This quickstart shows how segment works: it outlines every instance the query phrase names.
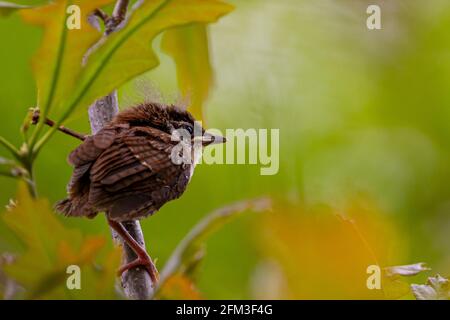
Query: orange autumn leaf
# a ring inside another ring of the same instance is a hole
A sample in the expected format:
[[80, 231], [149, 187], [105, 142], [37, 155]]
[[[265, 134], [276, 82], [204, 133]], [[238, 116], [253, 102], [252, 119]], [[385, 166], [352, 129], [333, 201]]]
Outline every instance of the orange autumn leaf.
[[178, 300], [182, 299], [191, 300], [197, 300], [201, 299], [201, 296], [194, 284], [189, 278], [181, 274], [177, 274], [172, 276], [165, 282], [163, 287], [160, 290], [159, 294], [160, 298], [165, 299], [174, 299]]
[[[115, 251], [104, 253], [106, 241], [103, 236], [96, 236], [84, 237], [80, 230], [67, 228], [61, 223], [46, 199], [32, 199], [24, 183], [20, 183], [19, 189], [15, 206], [1, 215], [1, 219], [23, 244], [24, 251], [15, 253], [15, 261], [3, 267], [6, 275], [14, 280], [24, 288], [26, 297], [33, 299], [46, 299], [77, 298], [81, 299], [94, 298], [112, 298], [116, 296], [114, 285], [116, 277], [115, 272], [120, 262], [120, 256]], [[72, 265], [78, 266], [81, 271], [81, 281], [83, 290], [67, 290], [66, 281], [68, 276], [67, 268]]]
[[[380, 214], [376, 214], [374, 210], [356, 204], [345, 212], [338, 211], [325, 207], [308, 208], [304, 205], [279, 205], [274, 209], [274, 213], [264, 215], [260, 227], [260, 237], [262, 253], [269, 261], [274, 261], [280, 268], [288, 288], [279, 298], [300, 299], [383, 299], [393, 288], [386, 288], [389, 292], [385, 292], [384, 288], [377, 290], [370, 290], [367, 286], [368, 273], [367, 268], [373, 264], [382, 267], [391, 264], [392, 257], [392, 249], [398, 245], [398, 240], [394, 226]], [[348, 217], [342, 218], [343, 212]]]

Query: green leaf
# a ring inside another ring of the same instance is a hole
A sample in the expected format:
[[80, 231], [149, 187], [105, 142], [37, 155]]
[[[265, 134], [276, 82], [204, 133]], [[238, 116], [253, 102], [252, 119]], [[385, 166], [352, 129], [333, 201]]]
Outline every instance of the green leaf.
[[[71, 298], [76, 294], [78, 298], [83, 298], [95, 296], [97, 286], [104, 288], [100, 291], [103, 296], [97, 296], [97, 298], [108, 298], [114, 295], [115, 270], [120, 260], [115, 258], [114, 266], [110, 261], [104, 260], [99, 264], [103, 265], [103, 272], [96, 271], [93, 261], [98, 262], [99, 255], [105, 244], [105, 240], [102, 236], [84, 237], [79, 230], [69, 229], [63, 226], [52, 211], [48, 201], [40, 199], [33, 200], [24, 184], [20, 184], [16, 204], [7, 212], [3, 213], [2, 218], [6, 225], [24, 245], [24, 252], [11, 264], [4, 267], [5, 273], [25, 288], [27, 297], [32, 299], [41, 298]], [[87, 275], [92, 275], [90, 283], [82, 282], [86, 288], [75, 294], [66, 288], [66, 282], [67, 276], [66, 269], [69, 265], [78, 265], [82, 272], [82, 279], [87, 279]], [[110, 285], [108, 293], [105, 289], [105, 274]]]
[[[38, 90], [38, 104], [43, 119], [53, 107], [59, 107], [72, 92], [82, 68], [82, 59], [87, 50], [102, 37], [101, 33], [88, 23], [87, 17], [95, 9], [112, 2], [114, 0], [58, 0], [51, 4], [33, 9], [21, 11], [23, 19], [28, 23], [43, 27], [44, 33], [40, 46], [32, 61], [32, 67]], [[81, 29], [68, 29], [67, 24], [68, 17], [67, 8], [74, 3], [80, 8]]]
[[450, 280], [438, 275], [434, 277], [429, 277], [425, 285], [412, 284], [411, 289], [414, 295], [417, 300], [450, 300]]
[[165, 32], [162, 41], [162, 50], [173, 58], [177, 68], [178, 85], [181, 91], [182, 95], [190, 101], [189, 109], [197, 119], [202, 119], [202, 106], [208, 95], [212, 83], [213, 73], [210, 61], [206, 24], [196, 23], [190, 25], [169, 30]]
[[159, 0], [144, 2], [131, 16], [126, 26], [122, 29], [110, 35], [102, 46], [90, 55], [86, 66], [82, 73], [77, 91], [69, 101], [67, 108], [69, 115], [74, 108], [85, 108], [96, 99], [107, 94], [129, 80], [157, 66], [159, 61], [151, 47], [152, 40], [160, 33], [166, 29], [195, 22], [207, 23], [215, 21], [220, 17], [232, 10], [232, 6], [217, 0]]

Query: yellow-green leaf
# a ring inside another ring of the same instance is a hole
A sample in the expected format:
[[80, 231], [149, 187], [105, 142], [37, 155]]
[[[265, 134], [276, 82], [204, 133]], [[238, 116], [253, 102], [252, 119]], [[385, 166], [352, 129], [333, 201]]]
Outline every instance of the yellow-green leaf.
[[[58, 0], [46, 6], [21, 11], [23, 19], [27, 22], [44, 28], [43, 38], [40, 46], [32, 61], [32, 66], [38, 90], [38, 105], [41, 109], [43, 116], [47, 115], [51, 108], [60, 106], [63, 101], [69, 96], [72, 91], [82, 67], [82, 57], [90, 47], [100, 39], [101, 33], [89, 24], [87, 18], [92, 11], [109, 3], [114, 0]], [[80, 29], [68, 29], [67, 20], [74, 12], [67, 9], [72, 5], [77, 5], [80, 10]]]
[[[24, 245], [24, 252], [18, 254], [14, 262], [4, 267], [6, 274], [20, 284], [25, 289], [27, 298], [44, 298], [65, 299], [73, 297], [85, 298], [95, 296], [98, 288], [102, 295], [96, 298], [111, 297], [114, 293], [115, 270], [120, 262], [118, 258], [106, 260], [101, 258], [100, 254], [104, 247], [106, 241], [103, 236], [84, 237], [79, 230], [66, 228], [58, 219], [56, 215], [52, 210], [47, 200], [33, 200], [23, 182], [19, 188], [16, 203], [10, 210], [2, 214], [2, 219]], [[76, 265], [81, 268], [82, 282], [84, 289], [79, 292], [75, 293], [66, 287], [67, 274], [66, 270], [69, 265]], [[93, 262], [99, 263], [102, 268], [99, 272]], [[109, 283], [108, 290], [105, 289], [105, 283]], [[86, 282], [89, 275], [90, 283]]]
[[220, 17], [232, 10], [232, 6], [217, 0], [160, 0], [144, 2], [131, 16], [126, 27], [110, 35], [105, 43], [89, 57], [88, 62], [83, 72], [78, 89], [70, 101], [68, 108], [70, 110], [80, 107], [85, 108], [95, 99], [108, 93], [134, 77], [157, 66], [159, 61], [151, 47], [152, 40], [160, 33], [166, 29], [195, 22], [207, 23], [215, 21]]
[[14, 11], [27, 8], [28, 8], [32, 7], [28, 5], [22, 5], [22, 4], [0, 1], [0, 16], [7, 16], [14, 12]]
[[170, 55], [173, 59], [176, 65], [177, 71], [178, 86], [183, 96], [189, 100], [189, 109], [197, 119], [202, 119], [202, 106], [205, 100], [207, 99], [213, 76], [212, 68], [210, 62], [208, 43], [207, 28], [205, 24], [197, 23], [190, 25], [169, 30], [164, 33], [162, 44], [163, 51]]

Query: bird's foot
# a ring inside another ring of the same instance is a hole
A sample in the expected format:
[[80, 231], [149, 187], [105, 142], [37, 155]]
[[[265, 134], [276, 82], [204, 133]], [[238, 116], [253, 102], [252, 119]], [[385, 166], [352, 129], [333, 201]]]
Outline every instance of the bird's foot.
[[137, 267], [143, 267], [148, 272], [154, 287], [157, 285], [159, 279], [159, 275], [157, 270], [151, 258], [146, 251], [144, 247], [135, 240], [124, 227], [122, 224], [116, 221], [108, 219], [109, 225], [121, 236], [123, 240], [134, 252], [138, 256], [135, 260], [122, 266], [118, 271], [118, 275], [121, 276], [124, 272]]
[[118, 275], [121, 276], [124, 272], [137, 267], [142, 267], [148, 272], [154, 286], [158, 283], [159, 279], [159, 274], [153, 262], [149, 256], [147, 255], [148, 256], [143, 256], [139, 257], [133, 261], [122, 266], [118, 271]]

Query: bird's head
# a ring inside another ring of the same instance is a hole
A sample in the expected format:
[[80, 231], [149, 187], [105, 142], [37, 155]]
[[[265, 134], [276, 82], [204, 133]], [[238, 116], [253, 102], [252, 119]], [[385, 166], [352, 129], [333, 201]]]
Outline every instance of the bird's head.
[[225, 138], [221, 136], [208, 133], [195, 119], [188, 111], [173, 105], [165, 105], [157, 103], [145, 103], [134, 107], [129, 108], [119, 113], [114, 120], [115, 123], [125, 123], [131, 126], [149, 126], [160, 130], [172, 136], [175, 130], [181, 135], [190, 137], [192, 143], [199, 141], [204, 146], [217, 143], [222, 143], [226, 142]]

